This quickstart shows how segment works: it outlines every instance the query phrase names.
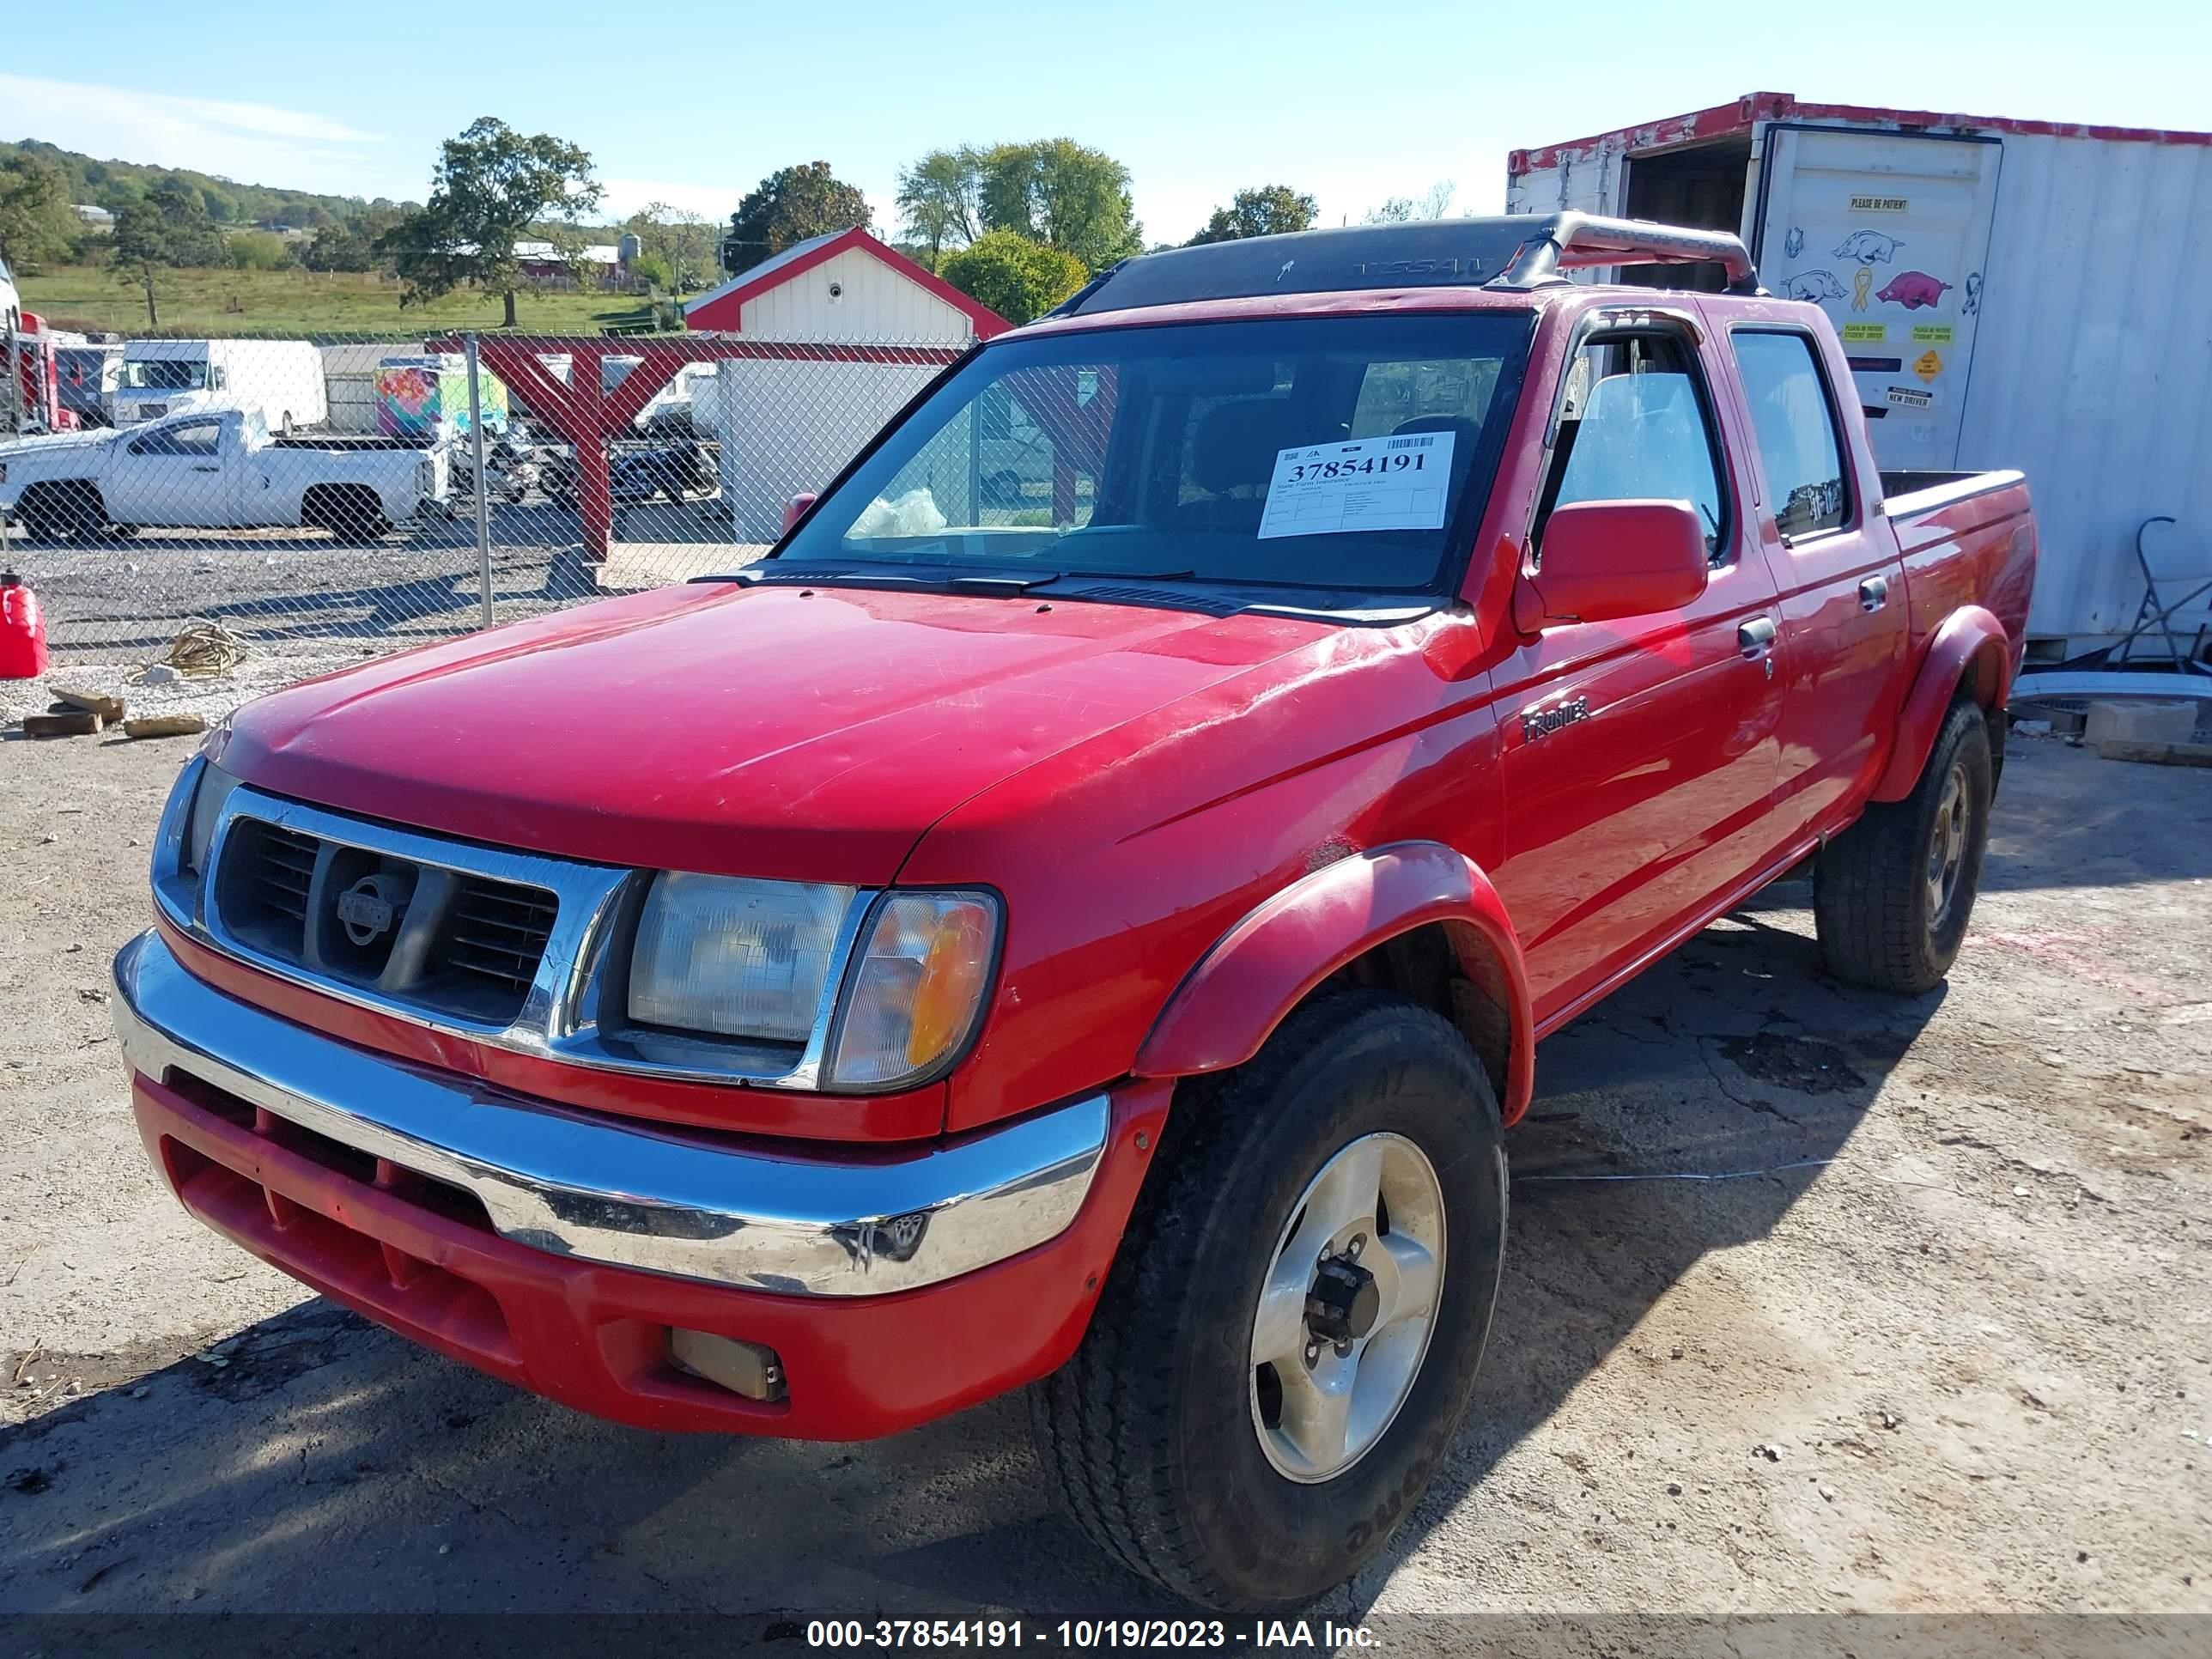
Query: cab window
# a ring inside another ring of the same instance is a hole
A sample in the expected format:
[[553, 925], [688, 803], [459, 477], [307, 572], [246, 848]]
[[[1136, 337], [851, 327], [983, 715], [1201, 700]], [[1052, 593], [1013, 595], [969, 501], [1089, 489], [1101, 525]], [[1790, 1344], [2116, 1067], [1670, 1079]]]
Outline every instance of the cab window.
[[1551, 471], [1542, 499], [1537, 533], [1540, 553], [1542, 520], [1557, 507], [1590, 500], [1680, 500], [1691, 503], [1705, 526], [1709, 558], [1723, 560], [1725, 501], [1708, 402], [1689, 343], [1668, 331], [1607, 333], [1584, 343], [1568, 369]]
[[1844, 526], [1850, 514], [1835, 410], [1808, 337], [1796, 331], [1736, 331], [1731, 341], [1748, 404], [1761, 468], [1779, 535], [1785, 542]]
[[129, 449], [132, 454], [151, 456], [168, 455], [210, 456], [216, 454], [220, 429], [219, 422], [207, 421], [161, 428], [132, 441]]

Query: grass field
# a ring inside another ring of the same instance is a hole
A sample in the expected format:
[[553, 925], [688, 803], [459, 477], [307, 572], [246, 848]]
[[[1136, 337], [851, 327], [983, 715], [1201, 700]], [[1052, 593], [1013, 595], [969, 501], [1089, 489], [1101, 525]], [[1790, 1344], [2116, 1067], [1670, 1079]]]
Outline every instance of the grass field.
[[[398, 283], [368, 275], [287, 271], [178, 270], [164, 271], [155, 290], [161, 333], [187, 337], [304, 337], [337, 334], [408, 337], [434, 330], [499, 327], [503, 313], [499, 296], [463, 290], [433, 304], [400, 308]], [[60, 329], [146, 333], [143, 293], [121, 284], [107, 269], [57, 266], [40, 275], [17, 277], [24, 307]], [[641, 323], [647, 315], [635, 295], [549, 290], [518, 295], [518, 320], [522, 331], [595, 332], [611, 325]]]

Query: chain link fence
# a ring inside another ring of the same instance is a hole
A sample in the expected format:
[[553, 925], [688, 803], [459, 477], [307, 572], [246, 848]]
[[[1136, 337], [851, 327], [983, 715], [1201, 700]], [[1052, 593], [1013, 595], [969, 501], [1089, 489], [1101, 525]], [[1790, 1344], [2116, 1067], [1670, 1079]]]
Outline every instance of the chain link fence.
[[817, 489], [963, 348], [941, 342], [814, 344], [764, 342], [734, 335], [522, 337], [501, 333], [411, 339], [188, 340], [17, 336], [8, 342], [10, 432], [0, 434], [0, 555], [41, 597], [53, 656], [81, 684], [114, 678], [166, 653], [189, 623], [216, 623], [243, 649], [234, 689], [240, 696], [351, 661], [609, 594], [683, 580], [752, 560], [776, 539], [791, 496]]

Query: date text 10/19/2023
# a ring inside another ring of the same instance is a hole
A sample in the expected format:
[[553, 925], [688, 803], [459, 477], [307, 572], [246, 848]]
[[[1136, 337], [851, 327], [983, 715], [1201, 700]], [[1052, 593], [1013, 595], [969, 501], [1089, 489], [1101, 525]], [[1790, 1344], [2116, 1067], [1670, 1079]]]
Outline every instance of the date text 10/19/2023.
[[942, 1648], [1177, 1649], [1365, 1649], [1379, 1645], [1374, 1634], [1365, 1625], [1338, 1625], [1329, 1620], [1260, 1620], [1246, 1625], [1218, 1620], [1109, 1619], [1063, 1620], [1037, 1625], [1020, 1620], [876, 1619], [872, 1620], [811, 1620], [805, 1629], [809, 1647], [836, 1649]]

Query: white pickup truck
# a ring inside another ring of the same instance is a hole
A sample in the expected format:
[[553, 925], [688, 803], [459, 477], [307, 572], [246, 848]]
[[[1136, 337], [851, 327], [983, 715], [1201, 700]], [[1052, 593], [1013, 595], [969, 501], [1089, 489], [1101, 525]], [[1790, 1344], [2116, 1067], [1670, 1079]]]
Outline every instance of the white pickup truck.
[[343, 541], [373, 541], [398, 524], [444, 507], [451, 491], [448, 458], [442, 447], [421, 447], [403, 439], [273, 437], [258, 412], [233, 410], [198, 413], [125, 429], [37, 440], [0, 447], [0, 507], [33, 541], [62, 542], [94, 536], [109, 528], [301, 526], [325, 530]]

